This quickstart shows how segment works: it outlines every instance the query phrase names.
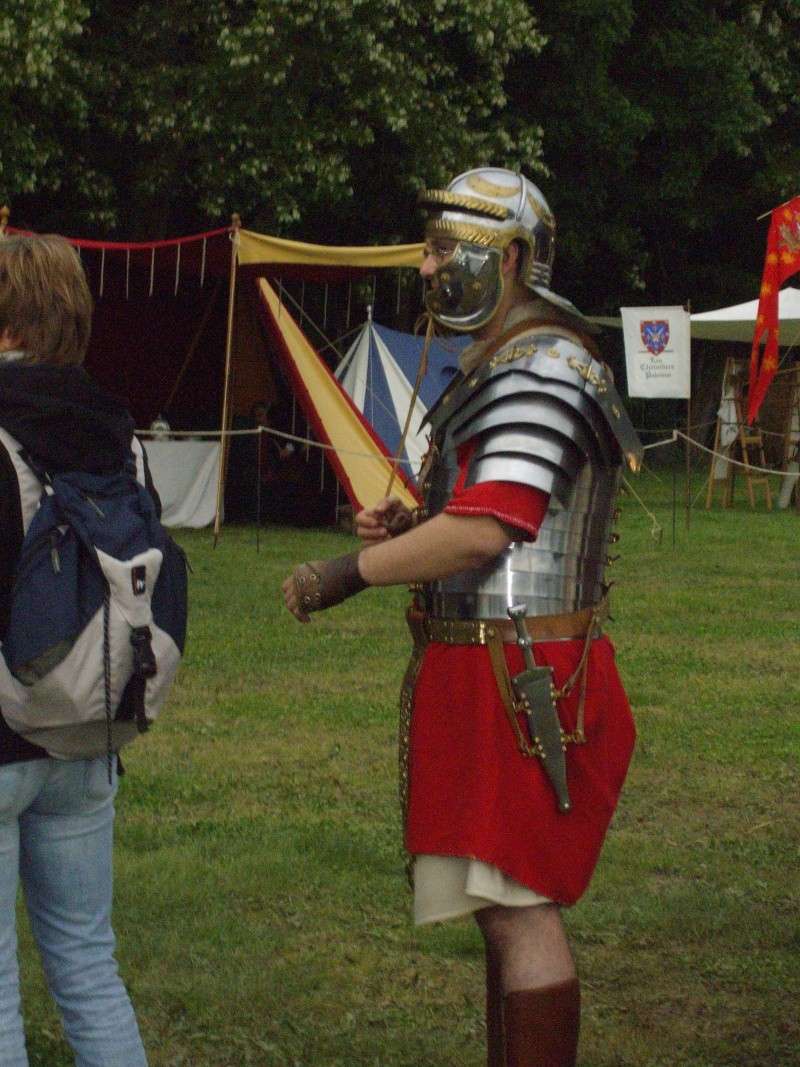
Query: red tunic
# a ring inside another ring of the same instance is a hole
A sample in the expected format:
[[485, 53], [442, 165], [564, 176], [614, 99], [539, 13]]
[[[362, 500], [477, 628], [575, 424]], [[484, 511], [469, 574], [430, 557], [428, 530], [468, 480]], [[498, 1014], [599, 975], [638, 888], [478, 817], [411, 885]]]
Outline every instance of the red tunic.
[[[486, 647], [430, 644], [426, 650], [414, 692], [409, 758], [409, 801], [405, 844], [410, 853], [469, 857], [491, 864], [520, 883], [559, 903], [572, 904], [583, 894], [589, 882], [626, 775], [636, 736], [631, 711], [615, 665], [613, 645], [606, 636], [593, 642], [589, 658], [584, 712], [586, 744], [567, 746], [567, 775], [572, 808], [569, 814], [558, 814], [554, 793], [538, 760], [521, 755], [500, 697]], [[445, 511], [454, 514], [489, 514], [534, 536], [547, 510], [547, 494], [521, 485], [498, 482], [462, 489], [459, 482]], [[584, 642], [567, 640], [534, 644], [535, 662], [552, 666], [556, 686], [562, 685], [579, 664]], [[575, 730], [580, 685], [558, 704], [562, 724], [567, 733]], [[524, 668], [521, 649], [514, 645], [504, 646], [511, 675]]]

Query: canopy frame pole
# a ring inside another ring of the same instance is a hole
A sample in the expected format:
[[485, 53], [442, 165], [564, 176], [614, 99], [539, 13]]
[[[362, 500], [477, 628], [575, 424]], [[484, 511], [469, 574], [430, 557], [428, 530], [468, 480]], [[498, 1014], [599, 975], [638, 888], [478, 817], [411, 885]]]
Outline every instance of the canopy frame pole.
[[229, 280], [228, 310], [225, 353], [225, 364], [220, 443], [220, 459], [218, 476], [216, 509], [214, 527], [214, 548], [217, 544], [221, 527], [228, 452], [228, 432], [230, 421], [230, 385], [236, 287], [237, 257], [241, 220], [237, 212], [231, 215], [231, 254]]
[[11, 211], [10, 207], [7, 205], [3, 205], [0, 209], [0, 239], [5, 238]]
[[316, 352], [320, 353], [330, 348], [337, 354], [338, 358], [342, 359], [342, 354], [337, 347], [337, 343], [342, 340], [332, 341], [327, 335], [296, 300], [289, 291], [282, 287], [282, 283], [278, 282], [279, 292], [279, 309], [283, 306], [285, 297], [286, 306], [293, 305], [300, 313], [301, 317], [298, 323], [303, 330], [303, 316], [324, 343], [321, 347], [317, 345], [313, 345]]

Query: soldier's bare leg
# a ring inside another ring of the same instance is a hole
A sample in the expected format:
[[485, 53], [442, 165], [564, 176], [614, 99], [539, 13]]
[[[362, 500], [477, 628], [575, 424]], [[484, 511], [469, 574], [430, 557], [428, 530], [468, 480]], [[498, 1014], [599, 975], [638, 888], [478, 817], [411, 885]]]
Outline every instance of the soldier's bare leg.
[[487, 966], [487, 1067], [573, 1067], [576, 1061], [580, 1006], [580, 994], [575, 966], [557, 905], [541, 905], [521, 908], [490, 907], [476, 912], [476, 919], [485, 939]]

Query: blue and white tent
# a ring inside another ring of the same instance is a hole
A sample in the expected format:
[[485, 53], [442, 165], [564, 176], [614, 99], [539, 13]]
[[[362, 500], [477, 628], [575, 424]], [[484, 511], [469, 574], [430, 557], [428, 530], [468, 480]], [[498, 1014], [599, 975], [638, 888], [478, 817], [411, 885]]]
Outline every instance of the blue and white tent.
[[[342, 386], [382, 440], [390, 454], [396, 454], [409, 405], [424, 343], [424, 337], [405, 333], [376, 324], [370, 315], [335, 373]], [[419, 429], [427, 410], [436, 400], [458, 369], [458, 356], [471, 338], [458, 336], [432, 340], [429, 352], [427, 372], [415, 404], [401, 460], [406, 470], [416, 474], [427, 447], [427, 435]]]

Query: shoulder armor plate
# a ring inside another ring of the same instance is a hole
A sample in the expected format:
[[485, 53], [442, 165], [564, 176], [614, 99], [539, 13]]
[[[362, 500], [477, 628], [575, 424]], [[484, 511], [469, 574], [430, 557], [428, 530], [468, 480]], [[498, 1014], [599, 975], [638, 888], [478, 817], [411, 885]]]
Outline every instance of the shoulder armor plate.
[[[526, 404], [535, 397], [552, 410], [553, 402], [565, 421], [564, 429], [572, 436], [581, 422], [593, 438], [606, 464], [617, 465], [620, 455], [632, 470], [639, 470], [643, 456], [641, 445], [607, 369], [590, 355], [577, 336], [544, 328], [517, 337], [504, 346], [469, 376], [455, 382], [427, 417], [434, 433], [451, 421], [455, 439], [464, 439], [484, 429], [482, 415], [499, 402], [526, 394]], [[529, 423], [537, 419], [532, 403], [530, 414], [524, 421]]]

